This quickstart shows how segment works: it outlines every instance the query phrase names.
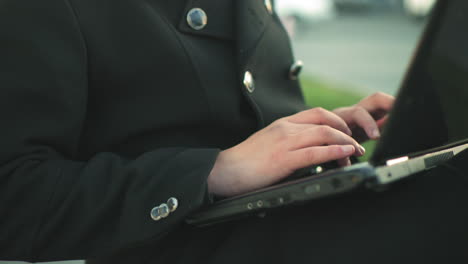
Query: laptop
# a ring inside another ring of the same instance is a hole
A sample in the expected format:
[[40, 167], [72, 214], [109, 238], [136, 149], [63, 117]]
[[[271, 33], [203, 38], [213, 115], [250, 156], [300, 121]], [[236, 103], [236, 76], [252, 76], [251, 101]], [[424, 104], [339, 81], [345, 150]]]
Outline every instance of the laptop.
[[347, 167], [323, 171], [316, 169], [312, 171], [308, 170], [308, 176], [284, 182], [252, 192], [218, 201], [194, 213], [186, 219], [187, 223], [199, 226], [208, 225], [254, 214], [261, 215], [270, 210], [352, 191], [361, 188], [376, 190], [386, 189], [391, 184], [442, 164], [468, 148], [468, 122], [465, 116], [468, 112], [468, 30], [468, 0], [442, 0], [437, 3], [396, 98], [395, 103], [381, 137], [369, 162], [360, 163]]

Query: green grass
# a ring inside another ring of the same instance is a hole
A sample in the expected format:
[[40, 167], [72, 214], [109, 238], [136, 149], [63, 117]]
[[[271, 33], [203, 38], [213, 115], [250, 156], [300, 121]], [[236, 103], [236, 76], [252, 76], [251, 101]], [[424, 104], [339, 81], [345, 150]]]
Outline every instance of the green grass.
[[312, 77], [306, 77], [301, 80], [302, 87], [305, 100], [308, 105], [312, 107], [316, 107], [319, 106], [329, 110], [332, 110], [344, 106], [349, 106], [355, 104], [361, 100], [365, 96], [353, 91], [352, 92], [353, 88], [343, 84], [331, 82], [329, 82]]
[[[356, 92], [353, 92], [353, 87], [340, 83], [327, 81], [311, 76], [306, 76], [301, 79], [301, 81], [304, 97], [307, 104], [311, 107], [317, 107], [319, 106], [329, 110], [335, 109], [339, 107], [354, 105], [367, 95]], [[366, 155], [359, 159], [363, 161], [367, 160], [373, 152], [375, 145], [375, 141], [369, 141], [363, 144], [366, 149]]]

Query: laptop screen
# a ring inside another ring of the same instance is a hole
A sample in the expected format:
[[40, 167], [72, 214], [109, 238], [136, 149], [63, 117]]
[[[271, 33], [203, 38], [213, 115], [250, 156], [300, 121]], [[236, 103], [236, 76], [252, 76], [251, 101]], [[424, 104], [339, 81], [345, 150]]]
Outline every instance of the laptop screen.
[[384, 130], [382, 137], [371, 159], [373, 164], [381, 164], [387, 159], [448, 144], [468, 138], [468, 85], [468, 0], [441, 1], [437, 4], [431, 19], [400, 90], [388, 123]]

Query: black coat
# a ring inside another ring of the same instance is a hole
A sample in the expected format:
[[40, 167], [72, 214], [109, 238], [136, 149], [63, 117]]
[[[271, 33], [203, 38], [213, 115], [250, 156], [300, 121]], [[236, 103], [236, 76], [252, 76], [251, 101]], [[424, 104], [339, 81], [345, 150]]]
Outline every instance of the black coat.
[[[66, 259], [80, 259], [104, 255], [151, 240], [164, 241], [168, 232], [181, 227], [187, 215], [211, 200], [207, 192], [206, 179], [220, 150], [237, 144], [254, 132], [280, 117], [294, 113], [305, 108], [298, 83], [288, 77], [290, 67], [294, 62], [288, 37], [276, 14], [269, 13], [262, 0], [40, 0], [0, 0], [0, 118], [2, 125], [0, 146], [0, 259], [41, 260]], [[150, 216], [151, 209], [175, 196], [180, 207], [163, 220], [153, 221]], [[191, 29], [186, 22], [187, 12], [194, 7], [205, 9], [209, 24], [200, 31]], [[252, 72], [256, 89], [251, 93], [244, 88], [243, 79], [246, 71]]]

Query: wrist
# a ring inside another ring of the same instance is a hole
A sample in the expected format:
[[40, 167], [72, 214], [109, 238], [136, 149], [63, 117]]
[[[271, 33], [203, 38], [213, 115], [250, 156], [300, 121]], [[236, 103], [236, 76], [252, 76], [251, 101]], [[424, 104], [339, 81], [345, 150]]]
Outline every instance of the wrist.
[[229, 150], [225, 150], [220, 152], [210, 173], [207, 179], [208, 191], [211, 194], [217, 196], [231, 196], [235, 194], [237, 189], [236, 178], [237, 176], [234, 172], [230, 167], [232, 167], [232, 162], [229, 157]]

